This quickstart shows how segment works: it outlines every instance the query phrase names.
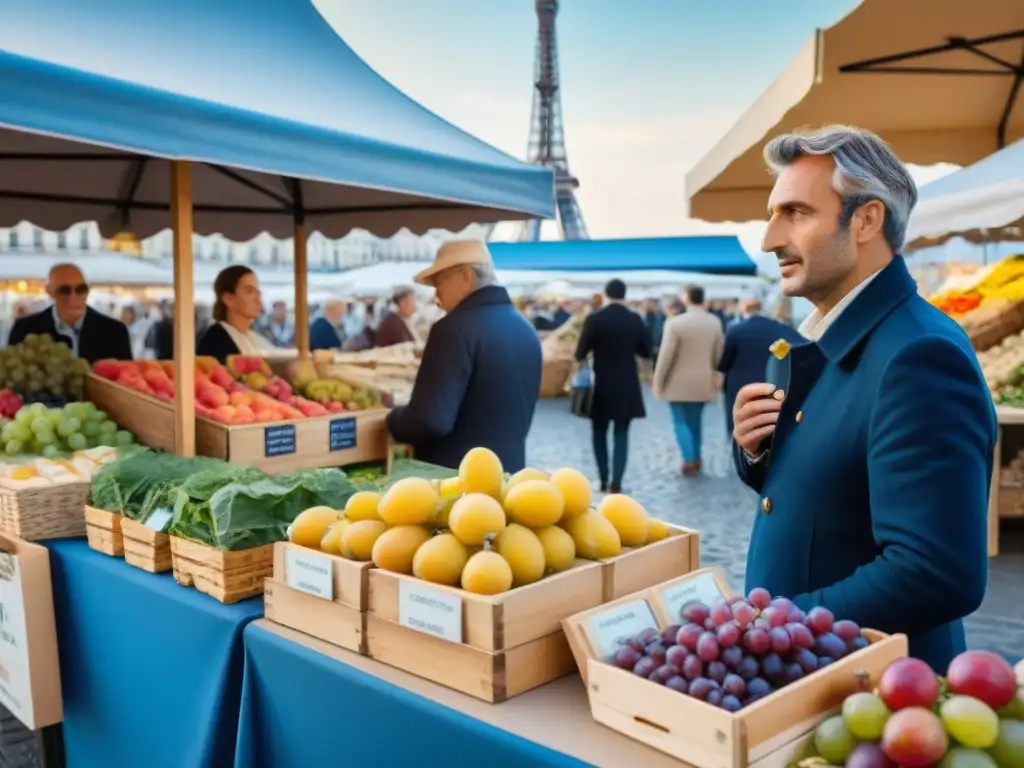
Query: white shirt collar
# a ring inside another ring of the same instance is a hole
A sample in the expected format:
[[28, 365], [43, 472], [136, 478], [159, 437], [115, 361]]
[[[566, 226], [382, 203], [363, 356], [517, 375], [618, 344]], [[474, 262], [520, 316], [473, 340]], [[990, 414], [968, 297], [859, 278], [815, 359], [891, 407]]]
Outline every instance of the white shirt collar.
[[824, 316], [816, 309], [801, 323], [798, 332], [805, 338], [813, 342], [819, 341], [829, 328], [867, 286], [877, 277], [881, 270], [879, 270], [869, 276], [856, 286], [845, 296]]

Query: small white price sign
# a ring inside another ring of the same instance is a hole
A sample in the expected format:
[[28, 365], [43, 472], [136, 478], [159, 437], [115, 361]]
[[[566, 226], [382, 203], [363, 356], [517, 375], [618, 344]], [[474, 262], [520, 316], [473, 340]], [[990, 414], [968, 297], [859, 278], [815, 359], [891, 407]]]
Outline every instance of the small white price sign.
[[402, 626], [455, 643], [463, 643], [462, 608], [462, 600], [452, 594], [403, 578], [399, 583], [399, 622]]
[[712, 572], [705, 572], [663, 588], [659, 593], [659, 598], [668, 620], [673, 624], [679, 624], [682, 620], [680, 614], [682, 608], [688, 603], [694, 601], [700, 601], [709, 606], [720, 598], [724, 596], [719, 585]]
[[296, 546], [289, 546], [287, 550], [285, 568], [287, 585], [292, 588], [329, 601], [333, 600], [333, 563], [330, 558], [304, 548]]
[[145, 521], [144, 525], [153, 530], [164, 533], [174, 514], [173, 510], [166, 508], [159, 508], [152, 511]]
[[638, 600], [614, 606], [608, 610], [591, 617], [588, 621], [588, 632], [602, 659], [606, 659], [615, 653], [623, 640], [632, 637], [649, 628], [658, 629], [658, 623], [649, 605], [646, 600]]

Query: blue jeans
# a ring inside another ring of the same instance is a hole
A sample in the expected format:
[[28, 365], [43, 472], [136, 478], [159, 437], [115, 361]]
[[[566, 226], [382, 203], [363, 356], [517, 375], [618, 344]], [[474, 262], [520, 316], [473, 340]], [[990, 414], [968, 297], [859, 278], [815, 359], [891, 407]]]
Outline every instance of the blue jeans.
[[670, 404], [675, 436], [685, 462], [701, 461], [702, 429], [702, 417], [705, 404], [701, 402], [671, 402]]

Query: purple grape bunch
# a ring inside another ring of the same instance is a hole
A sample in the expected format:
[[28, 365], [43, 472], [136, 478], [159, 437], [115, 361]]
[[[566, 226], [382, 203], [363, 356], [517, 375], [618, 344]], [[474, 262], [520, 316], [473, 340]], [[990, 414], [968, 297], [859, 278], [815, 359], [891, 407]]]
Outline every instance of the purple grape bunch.
[[805, 613], [784, 597], [774, 597], [764, 588], [755, 588], [747, 595], [719, 599], [711, 606], [699, 601], [688, 602], [680, 610], [681, 623], [659, 630], [650, 628], [622, 641], [611, 662], [620, 668], [728, 711], [734, 712], [868, 645], [868, 641], [855, 622], [836, 619], [827, 608], [816, 607]]

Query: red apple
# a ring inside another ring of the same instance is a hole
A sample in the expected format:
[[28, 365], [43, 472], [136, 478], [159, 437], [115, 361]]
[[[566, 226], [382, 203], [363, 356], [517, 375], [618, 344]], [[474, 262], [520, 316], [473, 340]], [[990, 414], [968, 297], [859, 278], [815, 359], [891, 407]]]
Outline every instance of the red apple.
[[921, 707], [910, 707], [894, 713], [887, 722], [884, 728], [881, 745], [885, 754], [903, 768], [924, 768], [936, 764], [944, 755], [949, 745], [949, 738], [941, 721], [931, 710]]
[[892, 712], [912, 707], [932, 708], [940, 694], [940, 684], [938, 678], [929, 665], [917, 659], [905, 658], [890, 664], [883, 673], [879, 682], [879, 695]]
[[951, 663], [947, 672], [947, 677], [949, 690], [955, 693], [973, 697], [983, 702], [993, 709], [997, 710], [1009, 704], [1016, 695], [1017, 685], [1013, 668], [1001, 657], [989, 651], [967, 651], [957, 656]]

